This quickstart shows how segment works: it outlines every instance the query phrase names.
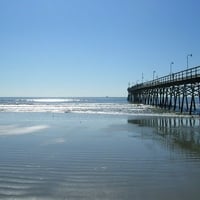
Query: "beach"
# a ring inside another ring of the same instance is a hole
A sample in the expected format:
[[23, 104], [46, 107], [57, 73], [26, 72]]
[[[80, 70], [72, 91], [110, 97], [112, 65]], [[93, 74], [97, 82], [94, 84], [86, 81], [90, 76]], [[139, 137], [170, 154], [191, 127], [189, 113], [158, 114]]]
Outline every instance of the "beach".
[[77, 113], [43, 112], [0, 112], [0, 199], [100, 199], [115, 200], [128, 199], [148, 200], [158, 199], [167, 200], [169, 199], [174, 200], [199, 199], [200, 193], [199, 189], [200, 179], [200, 144], [199, 117], [193, 118], [165, 115], [161, 116], [145, 114], [141, 115], [136, 114], [132, 115], [124, 114]]
[[200, 200], [200, 194], [200, 47], [199, 43], [200, 25], [199, 15], [200, 1], [195, 0], [187, 1], [177, 1], [91, 0], [0, 0], [0, 70], [1, 74], [0, 87], [0, 200]]

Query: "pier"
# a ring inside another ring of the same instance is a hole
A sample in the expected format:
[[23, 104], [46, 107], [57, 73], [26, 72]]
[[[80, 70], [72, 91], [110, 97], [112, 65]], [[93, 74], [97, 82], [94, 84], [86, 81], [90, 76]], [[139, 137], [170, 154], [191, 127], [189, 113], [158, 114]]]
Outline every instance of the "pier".
[[199, 114], [200, 94], [200, 66], [195, 67], [175, 73], [172, 73], [166, 76], [161, 77], [153, 80], [138, 84], [132, 86], [128, 88], [128, 101], [132, 103], [146, 104], [182, 113], [195, 114]]

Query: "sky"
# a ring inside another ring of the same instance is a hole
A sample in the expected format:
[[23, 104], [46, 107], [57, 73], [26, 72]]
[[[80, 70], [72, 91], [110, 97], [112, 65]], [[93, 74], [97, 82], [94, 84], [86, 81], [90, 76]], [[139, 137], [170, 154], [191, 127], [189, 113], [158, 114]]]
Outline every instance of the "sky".
[[192, 53], [192, 57], [188, 57], [189, 67], [200, 66], [200, 23], [199, 16], [200, 0], [16, 0], [0, 0], [0, 96], [53, 97], [81, 97], [116, 96], [123, 97], [127, 96], [127, 91], [128, 83], [133, 84], [142, 82], [142, 73], [144, 82], [152, 79], [154, 70], [156, 78], [170, 74], [170, 64], [173, 60], [172, 72], [177, 72], [186, 69], [187, 65], [187, 55]]

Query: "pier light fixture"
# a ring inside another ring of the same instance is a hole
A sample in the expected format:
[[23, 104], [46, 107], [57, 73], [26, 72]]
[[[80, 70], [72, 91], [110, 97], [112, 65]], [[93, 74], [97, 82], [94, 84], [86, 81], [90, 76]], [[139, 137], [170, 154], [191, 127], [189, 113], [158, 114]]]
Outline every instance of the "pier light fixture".
[[154, 69], [153, 74], [153, 81], [155, 76], [156, 71]]
[[173, 60], [170, 64], [170, 76], [172, 73], [172, 65], [174, 64]]
[[193, 54], [188, 54], [187, 57], [187, 70], [189, 66], [188, 63], [188, 58], [193, 56], [191, 55]]
[[144, 75], [142, 71], [142, 84], [144, 80]]

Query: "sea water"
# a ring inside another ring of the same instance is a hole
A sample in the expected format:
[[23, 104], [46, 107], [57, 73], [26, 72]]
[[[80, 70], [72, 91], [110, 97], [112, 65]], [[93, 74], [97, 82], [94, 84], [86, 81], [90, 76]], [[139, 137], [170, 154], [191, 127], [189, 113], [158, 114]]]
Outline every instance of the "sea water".
[[183, 200], [190, 199], [199, 199], [200, 195], [199, 187], [200, 183], [200, 121], [198, 117], [192, 117], [182, 116], [171, 113], [162, 112], [149, 106], [129, 104], [125, 98], [111, 98], [0, 98], [0, 199], [109, 199], [128, 199], [149, 200], [160, 199], [179, 199]]
[[145, 111], [146, 113], [148, 110], [148, 106], [141, 105], [133, 106], [127, 103], [126, 98], [95, 98], [89, 97], [91, 98], [0, 98], [0, 111], [3, 112], [40, 112], [63, 113], [68, 113], [101, 114], [118, 114], [116, 115], [140, 113]]

